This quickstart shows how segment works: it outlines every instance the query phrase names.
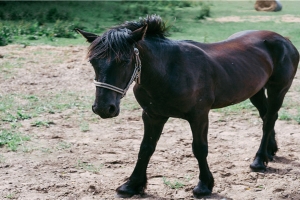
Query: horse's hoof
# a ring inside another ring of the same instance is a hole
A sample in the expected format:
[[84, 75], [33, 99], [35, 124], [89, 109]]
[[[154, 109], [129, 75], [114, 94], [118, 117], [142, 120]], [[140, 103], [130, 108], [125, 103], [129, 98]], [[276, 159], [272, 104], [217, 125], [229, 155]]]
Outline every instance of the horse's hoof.
[[265, 165], [263, 160], [262, 162], [262, 159], [258, 157], [256, 157], [253, 162], [250, 166], [250, 168], [253, 170], [251, 171], [258, 172], [266, 171], [266, 165]]
[[144, 192], [142, 191], [144, 190], [131, 188], [128, 182], [126, 182], [126, 183], [122, 185], [116, 189], [117, 195], [117, 197], [124, 198], [129, 198], [135, 195], [141, 194], [141, 196]]
[[193, 189], [193, 194], [195, 198], [202, 198], [204, 196], [210, 195], [212, 192], [212, 190], [208, 189], [208, 187], [200, 181], [197, 186]]
[[269, 161], [273, 161], [273, 155], [269, 154], [268, 153], [268, 157]]

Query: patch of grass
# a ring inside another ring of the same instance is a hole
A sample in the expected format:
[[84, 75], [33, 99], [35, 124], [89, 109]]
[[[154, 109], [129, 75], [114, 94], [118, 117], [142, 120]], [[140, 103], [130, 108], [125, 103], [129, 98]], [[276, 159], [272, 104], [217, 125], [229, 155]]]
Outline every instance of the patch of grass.
[[67, 149], [71, 147], [72, 145], [73, 144], [69, 143], [62, 141], [63, 142], [59, 142], [56, 148], [56, 149], [61, 150]]
[[29, 141], [31, 137], [20, 134], [22, 133], [17, 133], [10, 130], [1, 130], [0, 133], [0, 146], [6, 146], [12, 151], [17, 151], [19, 145], [20, 145], [25, 141]]
[[[35, 95], [13, 94], [7, 94], [0, 97], [0, 122], [16, 122], [22, 120], [34, 118], [42, 114], [50, 114], [59, 113], [64, 111], [68, 109], [77, 108], [77, 110], [83, 109], [90, 108], [89, 100], [86, 99], [92, 97], [84, 97], [78, 96], [78, 94], [66, 92], [60, 92], [55, 94], [43, 94]], [[54, 122], [43, 121], [36, 122], [36, 126], [48, 125]]]
[[52, 153], [51, 149], [49, 148], [41, 147], [40, 150], [44, 153]]
[[103, 168], [103, 165], [97, 166], [94, 165], [90, 163], [85, 162], [78, 160], [76, 168], [77, 167], [79, 169], [84, 169], [82, 170], [88, 171], [94, 173], [100, 173], [98, 172], [102, 169], [100, 168]]
[[249, 111], [256, 111], [256, 109], [250, 101], [249, 99], [247, 100], [246, 100], [240, 103], [229, 106], [224, 108], [216, 109], [213, 111], [220, 112], [225, 114], [240, 113], [246, 111], [244, 110]]
[[30, 124], [32, 125], [30, 126], [40, 127], [45, 126], [46, 127], [50, 127], [51, 124], [54, 124], [54, 122], [50, 121], [46, 121], [36, 120]]
[[3, 155], [0, 155], [0, 163], [4, 163], [6, 159]]
[[80, 130], [83, 132], [88, 132], [90, 130], [89, 125], [89, 123], [85, 121], [84, 121], [80, 123]]
[[134, 95], [133, 94], [129, 94], [123, 99], [122, 100], [122, 104], [120, 106], [121, 110], [129, 110], [131, 111], [141, 109], [140, 105], [139, 105], [135, 99]]
[[173, 182], [172, 183], [169, 179], [168, 181], [164, 176], [163, 179], [163, 183], [167, 186], [172, 189], [179, 189], [185, 186], [185, 185], [177, 180]]
[[293, 118], [293, 117], [287, 110], [283, 109], [280, 111], [279, 112], [278, 119], [281, 120], [287, 121], [291, 121]]
[[10, 199], [15, 199], [16, 197], [16, 193], [10, 193], [6, 195], [5, 198]]

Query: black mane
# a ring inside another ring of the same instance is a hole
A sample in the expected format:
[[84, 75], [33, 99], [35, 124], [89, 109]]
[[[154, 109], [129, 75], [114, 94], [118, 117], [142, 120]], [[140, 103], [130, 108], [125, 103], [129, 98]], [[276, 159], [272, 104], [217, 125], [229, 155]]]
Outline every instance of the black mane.
[[112, 52], [116, 53], [116, 59], [119, 59], [122, 54], [126, 53], [130, 53], [133, 51], [132, 46], [132, 41], [128, 41], [128, 37], [130, 33], [146, 25], [148, 25], [145, 37], [158, 37], [165, 38], [168, 34], [168, 28], [163, 20], [159, 16], [155, 15], [151, 15], [143, 19], [141, 17], [138, 22], [134, 21], [126, 22], [118, 26], [115, 26], [111, 28], [92, 42], [89, 48], [88, 55], [89, 59], [96, 58], [94, 57], [101, 58], [110, 58]]

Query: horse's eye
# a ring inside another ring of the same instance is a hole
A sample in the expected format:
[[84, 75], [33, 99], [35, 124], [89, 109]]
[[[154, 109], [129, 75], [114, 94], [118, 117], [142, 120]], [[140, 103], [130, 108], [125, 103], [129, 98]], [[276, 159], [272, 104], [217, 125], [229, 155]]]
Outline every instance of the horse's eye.
[[129, 64], [130, 62], [130, 60], [128, 59], [124, 60], [122, 60], [121, 63], [122, 66], [125, 66]]

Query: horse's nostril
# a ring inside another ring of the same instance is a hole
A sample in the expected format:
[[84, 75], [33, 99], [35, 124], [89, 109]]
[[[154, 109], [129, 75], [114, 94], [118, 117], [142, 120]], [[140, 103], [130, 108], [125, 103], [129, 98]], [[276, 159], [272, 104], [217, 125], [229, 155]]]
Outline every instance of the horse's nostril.
[[109, 108], [109, 112], [110, 114], [114, 114], [116, 110], [116, 107], [114, 105], [110, 105]]

